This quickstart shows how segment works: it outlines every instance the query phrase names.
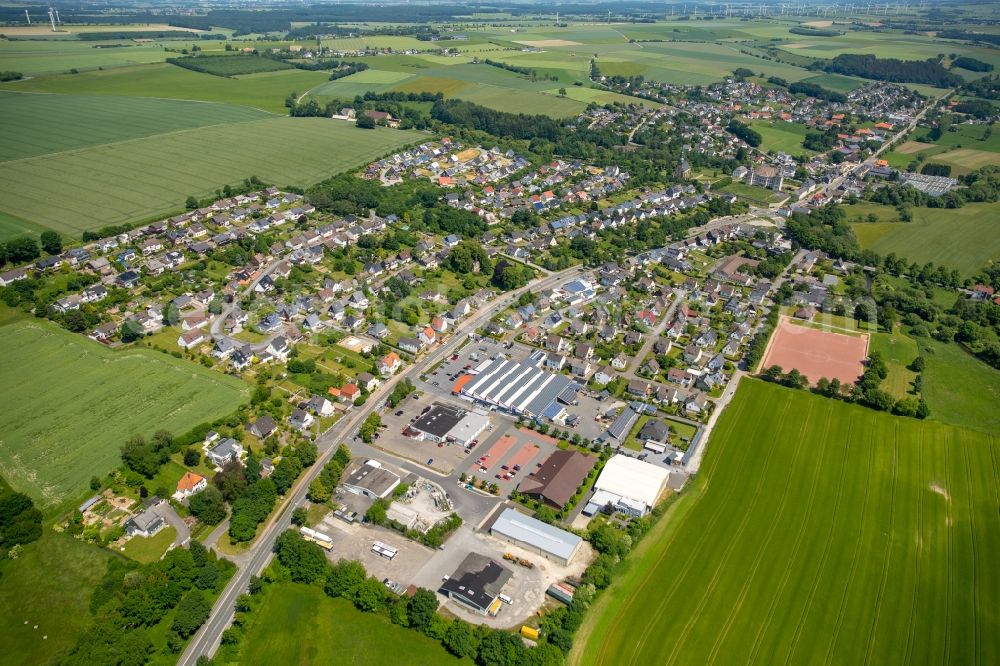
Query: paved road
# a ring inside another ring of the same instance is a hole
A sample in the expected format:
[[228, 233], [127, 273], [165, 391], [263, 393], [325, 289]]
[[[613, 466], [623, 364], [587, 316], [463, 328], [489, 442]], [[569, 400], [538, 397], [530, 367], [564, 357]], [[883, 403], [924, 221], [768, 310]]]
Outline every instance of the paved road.
[[[265, 267], [242, 291], [234, 296], [232, 302], [218, 315], [211, 321], [210, 332], [214, 340], [229, 339], [236, 347], [241, 347], [246, 343], [221, 332], [222, 326], [225, 321], [239, 304], [242, 298], [250, 293], [263, 278], [270, 275], [285, 259], [278, 258]], [[278, 331], [260, 342], [249, 345], [255, 351], [265, 350], [272, 340], [279, 335], [283, 334], [283, 331]]]
[[645, 336], [644, 342], [638, 353], [634, 356], [626, 370], [623, 374], [630, 378], [638, 378], [636, 371], [641, 365], [646, 356], [648, 355], [653, 345], [660, 337], [667, 325], [673, 321], [676, 310], [682, 300], [682, 293], [678, 290], [674, 290], [672, 303], [668, 307], [661, 321], [650, 331]]
[[[320, 453], [318, 460], [296, 483], [274, 514], [264, 526], [244, 562], [238, 562], [238, 570], [216, 603], [209, 618], [192, 640], [178, 662], [179, 666], [192, 666], [200, 655], [212, 655], [218, 647], [221, 635], [233, 620], [235, 599], [247, 590], [251, 577], [260, 573], [270, 561], [275, 540], [291, 523], [291, 508], [300, 505], [305, 499], [309, 485], [332, 455], [337, 443], [348, 440], [371, 411], [380, 407], [397, 383], [406, 377], [416, 377], [454, 352], [470, 333], [483, 325], [496, 313], [507, 307], [525, 291], [539, 291], [555, 286], [583, 270], [577, 266], [539, 279], [527, 286], [499, 297], [459, 324], [449, 340], [398, 375], [385, 382], [368, 398], [368, 408], [351, 412], [325, 432], [317, 442]], [[384, 452], [358, 445], [356, 453], [392, 458], [395, 465], [424, 475], [436, 473], [411, 462], [398, 459]], [[471, 500], [456, 493], [454, 498], [457, 504]]]
[[173, 544], [179, 547], [185, 546], [190, 541], [190, 530], [183, 520], [173, 507], [165, 500], [157, 509], [158, 513], [163, 516], [167, 523], [176, 529], [176, 536]]

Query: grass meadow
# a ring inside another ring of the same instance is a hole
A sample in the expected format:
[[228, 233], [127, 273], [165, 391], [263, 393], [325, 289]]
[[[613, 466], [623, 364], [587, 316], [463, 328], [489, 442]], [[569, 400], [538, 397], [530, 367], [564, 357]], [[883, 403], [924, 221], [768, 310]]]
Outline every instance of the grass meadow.
[[804, 148], [802, 142], [808, 132], [808, 128], [801, 124], [782, 121], [755, 121], [750, 124], [762, 137], [761, 149], [767, 151], [779, 151], [794, 156], [804, 155], [809, 156], [815, 153]]
[[870, 350], [882, 353], [888, 368], [888, 375], [881, 385], [882, 389], [887, 391], [898, 399], [912, 396], [912, 384], [918, 374], [907, 367], [920, 355], [916, 341], [897, 330], [892, 333], [875, 333], [870, 338]]
[[296, 118], [282, 117], [188, 130], [0, 164], [0, 210], [69, 235], [79, 236], [84, 230], [147, 219], [181, 209], [187, 195], [206, 196], [226, 184], [235, 184], [253, 175], [276, 185], [308, 185], [324, 178], [355, 167], [425, 135], [414, 132], [386, 129], [362, 130], [349, 123], [320, 118]]
[[18, 321], [0, 327], [0, 344], [7, 355], [0, 385], [0, 472], [14, 488], [32, 496], [43, 511], [53, 513], [79, 497], [93, 475], [103, 475], [120, 464], [119, 447], [133, 433], [149, 435], [161, 428], [179, 434], [194, 426], [231, 413], [250, 393], [242, 381], [151, 350], [137, 349], [115, 351], [41, 321]]
[[1000, 657], [998, 641], [1000, 530], [995, 513], [1000, 494], [997, 435], [886, 414], [751, 379], [743, 383], [713, 432], [700, 474], [631, 557], [627, 569], [589, 611], [568, 662], [575, 664], [722, 664], [997, 663]]
[[0, 114], [4, 119], [0, 132], [0, 161], [13, 160], [208, 126], [242, 122], [267, 118], [271, 115], [252, 108], [226, 104], [130, 97], [63, 95], [0, 92]]
[[859, 223], [851, 225], [863, 249], [872, 249], [883, 256], [891, 252], [922, 265], [929, 261], [958, 271], [962, 276], [971, 276], [980, 270], [990, 261], [1000, 259], [1000, 236], [996, 229], [996, 221], [1000, 211], [1000, 203], [973, 203], [957, 209], [912, 208], [913, 221], [908, 223], [887, 222]]
[[217, 658], [218, 663], [347, 664], [354, 666], [380, 666], [391, 663], [401, 666], [429, 666], [471, 664], [469, 660], [461, 660], [451, 655], [436, 641], [417, 632], [391, 624], [387, 618], [357, 611], [348, 600], [328, 598], [320, 587], [291, 583], [277, 583], [271, 585], [259, 614], [245, 632], [239, 655], [228, 654], [225, 648]]
[[1000, 431], [1000, 372], [967, 353], [956, 344], [942, 342], [926, 338], [919, 338], [918, 345], [926, 363], [924, 371], [924, 397], [931, 411], [930, 419], [956, 424], [995, 433]]
[[4, 646], [4, 663], [13, 666], [33, 666], [58, 662], [58, 655], [74, 645], [80, 633], [86, 629], [92, 619], [89, 609], [90, 597], [105, 573], [107, 560], [113, 556], [108, 551], [75, 539], [67, 534], [44, 529], [41, 540], [25, 546], [19, 559], [1, 561], [2, 583], [0, 587], [0, 640]]

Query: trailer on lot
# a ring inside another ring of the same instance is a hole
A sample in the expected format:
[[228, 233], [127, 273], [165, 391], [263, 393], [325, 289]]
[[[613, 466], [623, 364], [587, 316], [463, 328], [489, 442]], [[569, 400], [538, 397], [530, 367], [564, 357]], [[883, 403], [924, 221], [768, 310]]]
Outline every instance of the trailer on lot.
[[391, 561], [395, 558], [398, 553], [398, 550], [382, 542], [375, 542], [372, 547], [371, 551]]

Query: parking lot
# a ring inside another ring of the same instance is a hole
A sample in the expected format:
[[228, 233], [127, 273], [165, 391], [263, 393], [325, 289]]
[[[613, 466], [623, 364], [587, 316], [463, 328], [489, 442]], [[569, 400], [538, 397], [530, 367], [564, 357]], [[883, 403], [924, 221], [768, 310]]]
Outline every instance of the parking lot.
[[[404, 435], [403, 431], [426, 410], [438, 402], [470, 409], [472, 405], [468, 402], [436, 398], [432, 395], [425, 395], [421, 400], [406, 400], [395, 409], [386, 411], [382, 416], [382, 421], [387, 427], [381, 431], [379, 439], [372, 443], [377, 447], [395, 455], [429, 467], [444, 474], [450, 474], [464, 467], [470, 455], [463, 446], [448, 442], [437, 443], [427, 440], [421, 441]], [[480, 441], [489, 438], [496, 429], [498, 422], [504, 422], [495, 415], [491, 415], [489, 428], [480, 435]]]
[[521, 480], [539, 466], [556, 448], [556, 440], [525, 428], [518, 428], [512, 424], [489, 439], [474, 450], [467, 464], [462, 470], [470, 477], [474, 476], [500, 485], [500, 495], [505, 497], [513, 490]]
[[[332, 538], [334, 547], [326, 554], [332, 562], [343, 559], [360, 561], [365, 567], [369, 574], [380, 579], [387, 578], [400, 583], [405, 587], [413, 581], [417, 573], [428, 563], [437, 551], [407, 539], [396, 531], [367, 524], [356, 523], [350, 524], [336, 518], [331, 512], [314, 528]], [[375, 542], [380, 542], [398, 550], [397, 555], [391, 560], [381, 556], [372, 551], [372, 547]]]

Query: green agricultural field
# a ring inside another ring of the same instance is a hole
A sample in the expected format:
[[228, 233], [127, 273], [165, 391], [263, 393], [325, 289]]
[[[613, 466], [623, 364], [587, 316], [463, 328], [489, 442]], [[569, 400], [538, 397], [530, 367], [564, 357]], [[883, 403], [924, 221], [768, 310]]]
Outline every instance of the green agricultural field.
[[1000, 372], [964, 351], [956, 344], [921, 338], [918, 343], [926, 364], [923, 374], [925, 399], [931, 411], [930, 419], [979, 429], [994, 433], [1000, 432]]
[[1000, 440], [994, 435], [937, 423], [901, 418], [755, 380], [747, 380], [718, 422], [698, 478], [633, 554], [626, 570], [589, 610], [569, 660], [571, 664], [723, 664], [998, 663], [1000, 644], [996, 639], [1000, 614], [1000, 569], [1000, 526], [995, 517], [1000, 494]]
[[[987, 136], [985, 127], [980, 125], [953, 125], [935, 144], [912, 140], [905, 142], [888, 154], [886, 158], [892, 166], [903, 169], [918, 158], [926, 162], [942, 163], [952, 166], [952, 176], [963, 175], [981, 167], [989, 165], [1000, 165], [1000, 137], [995, 123]], [[920, 137], [930, 128], [922, 127], [914, 135]]]
[[138, 44], [130, 41], [112, 42], [101, 42], [66, 40], [47, 41], [0, 41], [0, 70], [21, 71], [26, 77], [70, 72], [71, 68], [83, 72], [95, 70], [162, 62], [168, 57], [175, 55], [164, 50], [163, 45], [152, 42]]
[[119, 68], [87, 72], [76, 75], [54, 75], [0, 85], [0, 90], [6, 89], [24, 91], [66, 93], [85, 95], [104, 95], [150, 97], [223, 102], [253, 107], [285, 115], [284, 99], [292, 92], [304, 92], [328, 80], [328, 73], [306, 71], [296, 69], [226, 78], [195, 72], [165, 63], [151, 65]]
[[270, 114], [251, 108], [226, 104], [127, 97], [64, 95], [0, 92], [0, 114], [4, 119], [0, 132], [0, 161], [19, 159], [200, 127], [268, 118]]
[[350, 664], [354, 666], [380, 666], [390, 663], [402, 666], [428, 666], [470, 664], [469, 660], [460, 660], [446, 652], [438, 642], [419, 633], [391, 624], [386, 618], [358, 611], [346, 600], [328, 598], [320, 587], [281, 582], [272, 586], [255, 621], [245, 632], [239, 656], [231, 658], [224, 651], [219, 663]]
[[871, 249], [883, 255], [893, 252], [909, 260], [922, 264], [929, 261], [958, 271], [964, 276], [970, 276], [982, 269], [988, 262], [1000, 258], [1000, 234], [996, 234], [996, 220], [1000, 212], [1000, 203], [973, 203], [957, 209], [912, 208], [913, 221], [909, 223], [881, 222], [877, 223], [857, 223], [852, 226], [863, 249]]
[[46, 227], [37, 224], [10, 214], [0, 211], [0, 242], [10, 240], [24, 236], [36, 237], [46, 230]]
[[79, 236], [84, 230], [146, 219], [180, 209], [187, 195], [206, 196], [226, 184], [237, 183], [253, 175], [280, 186], [291, 184], [305, 186], [332, 175], [359, 166], [372, 159], [425, 136], [421, 133], [386, 129], [362, 130], [347, 122], [318, 118], [296, 118], [282, 117], [184, 131], [0, 164], [0, 210], [70, 235]]
[[761, 149], [768, 151], [781, 151], [793, 156], [805, 155], [806, 156], [813, 155], [814, 151], [808, 150], [803, 147], [802, 142], [809, 130], [805, 125], [781, 121], [755, 121], [750, 124], [762, 137]]
[[905, 34], [901, 31], [857, 32], [847, 33], [838, 37], [813, 37], [789, 34], [790, 43], [782, 44], [779, 48], [796, 55], [828, 59], [842, 53], [863, 54], [871, 54], [881, 58], [894, 58], [914, 60], [924, 60], [935, 57], [940, 53], [956, 53], [960, 55], [967, 55], [1000, 66], [1000, 58], [994, 50], [957, 42], [936, 40], [923, 35]]
[[90, 597], [106, 571], [106, 564], [111, 555], [95, 545], [86, 544], [68, 535], [46, 529], [39, 541], [25, 546], [22, 554], [17, 560], [0, 562], [2, 581], [0, 585], [0, 640], [4, 646], [4, 663], [14, 666], [33, 666], [58, 662], [58, 655], [73, 646], [92, 620], [89, 608]]
[[250, 395], [248, 387], [239, 380], [151, 350], [130, 349], [117, 352], [44, 322], [20, 321], [0, 327], [0, 343], [7, 355], [0, 384], [0, 471], [13, 487], [32, 496], [43, 511], [52, 512], [77, 498], [93, 475], [103, 475], [120, 464], [119, 449], [126, 437], [139, 432], [148, 435], [161, 428], [179, 434], [203, 422], [229, 414]]

